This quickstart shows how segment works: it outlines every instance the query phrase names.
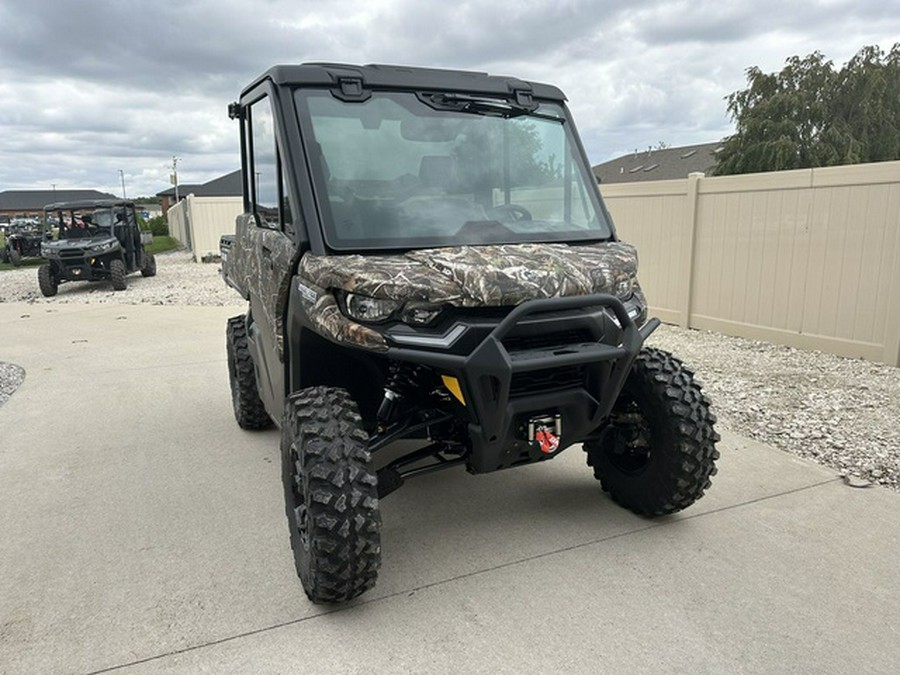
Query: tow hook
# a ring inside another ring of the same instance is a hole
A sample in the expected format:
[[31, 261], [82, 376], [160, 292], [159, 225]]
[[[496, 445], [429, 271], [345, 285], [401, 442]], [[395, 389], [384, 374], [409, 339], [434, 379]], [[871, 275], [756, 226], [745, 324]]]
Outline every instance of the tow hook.
[[541, 452], [547, 454], [552, 454], [559, 448], [562, 431], [561, 415], [557, 414], [531, 418], [528, 423], [528, 440], [533, 443], [537, 443]]

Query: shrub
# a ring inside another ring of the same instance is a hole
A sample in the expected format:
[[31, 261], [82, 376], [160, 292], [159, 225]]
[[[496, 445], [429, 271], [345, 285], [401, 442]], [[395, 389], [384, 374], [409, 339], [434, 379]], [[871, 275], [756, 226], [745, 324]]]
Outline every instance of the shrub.
[[165, 236], [169, 235], [169, 230], [167, 220], [164, 214], [152, 218], [146, 223], [146, 227], [142, 227], [143, 230], [150, 231], [155, 236]]

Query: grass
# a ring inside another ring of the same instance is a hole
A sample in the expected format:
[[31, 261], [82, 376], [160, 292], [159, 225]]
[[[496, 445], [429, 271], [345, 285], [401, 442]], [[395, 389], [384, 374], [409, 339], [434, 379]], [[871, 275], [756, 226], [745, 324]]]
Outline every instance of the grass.
[[[179, 246], [178, 240], [170, 236], [155, 236], [153, 242], [145, 247], [145, 250], [150, 253], [157, 254], [172, 250]], [[20, 267], [36, 267], [41, 265], [45, 261], [41, 258], [36, 257], [32, 258], [24, 258]], [[19, 269], [8, 263], [0, 263], [0, 271]], [[0, 248], [4, 247], [5, 241], [0, 234]]]
[[179, 245], [178, 241], [173, 237], [169, 236], [154, 236], [153, 242], [150, 244], [145, 246], [145, 250], [150, 253], [155, 254], [161, 253], [172, 250], [178, 247]]
[[45, 261], [41, 258], [29, 258], [24, 259], [21, 264], [19, 268], [15, 267], [9, 263], [0, 263], [0, 271], [19, 269], [25, 267], [38, 267]]

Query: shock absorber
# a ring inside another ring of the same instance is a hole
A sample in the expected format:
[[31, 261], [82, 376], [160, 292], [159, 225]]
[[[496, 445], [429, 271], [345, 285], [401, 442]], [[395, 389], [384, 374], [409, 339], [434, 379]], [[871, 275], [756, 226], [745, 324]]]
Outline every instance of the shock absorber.
[[412, 398], [423, 397], [427, 390], [423, 385], [425, 381], [421, 366], [400, 362], [391, 362], [384, 389], [384, 397], [378, 409], [377, 416], [378, 421], [383, 424], [393, 422], [404, 407], [405, 402]]

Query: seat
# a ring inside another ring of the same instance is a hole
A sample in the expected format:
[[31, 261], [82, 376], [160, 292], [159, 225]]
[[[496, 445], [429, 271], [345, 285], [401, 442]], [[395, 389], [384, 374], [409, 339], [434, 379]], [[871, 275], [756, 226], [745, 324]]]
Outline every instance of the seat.
[[423, 156], [420, 161], [419, 174], [419, 178], [421, 187], [442, 189], [446, 192], [450, 192], [456, 181], [456, 166], [455, 159], [451, 156], [444, 156], [433, 155], [429, 156]]

